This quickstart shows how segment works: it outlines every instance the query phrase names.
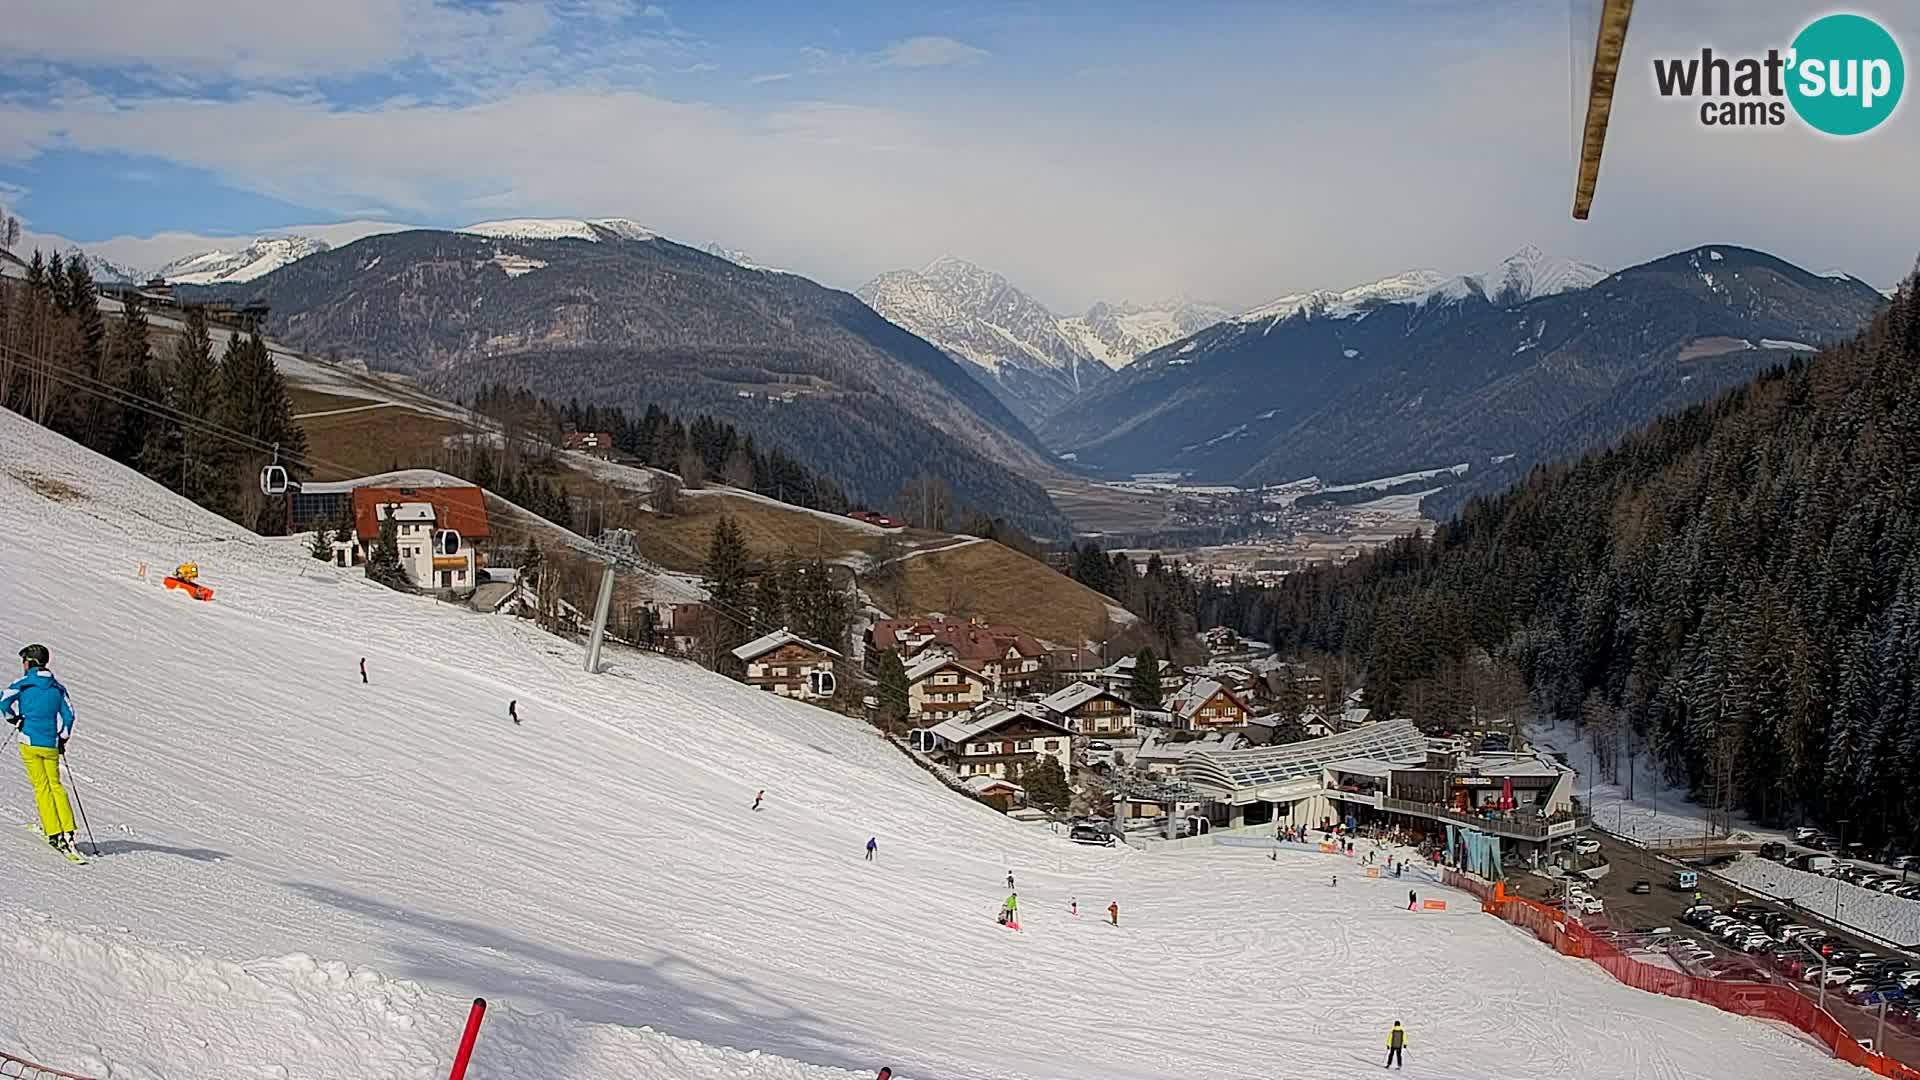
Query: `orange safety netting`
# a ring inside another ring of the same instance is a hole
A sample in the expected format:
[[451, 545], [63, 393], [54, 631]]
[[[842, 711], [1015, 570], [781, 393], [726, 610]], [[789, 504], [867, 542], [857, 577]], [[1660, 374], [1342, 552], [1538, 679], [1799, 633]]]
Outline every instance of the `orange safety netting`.
[[1529, 931], [1562, 954], [1587, 959], [1624, 984], [1646, 992], [1699, 1001], [1736, 1014], [1787, 1023], [1819, 1040], [1838, 1058], [1894, 1080], [1920, 1080], [1920, 1071], [1888, 1056], [1865, 1049], [1834, 1015], [1791, 987], [1775, 983], [1724, 980], [1698, 976], [1636, 960], [1554, 908], [1525, 899], [1506, 895], [1503, 886], [1495, 885], [1483, 899], [1484, 911]]

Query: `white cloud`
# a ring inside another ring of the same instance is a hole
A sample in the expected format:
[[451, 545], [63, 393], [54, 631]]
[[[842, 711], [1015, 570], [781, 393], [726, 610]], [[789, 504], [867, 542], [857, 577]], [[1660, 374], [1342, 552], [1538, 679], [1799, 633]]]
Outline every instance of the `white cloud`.
[[[1705, 242], [1755, 245], [1809, 267], [1839, 266], [1886, 285], [1912, 266], [1915, 237], [1885, 224], [1909, 219], [1905, 186], [1920, 170], [1920, 113], [1907, 106], [1884, 133], [1845, 144], [1792, 130], [1705, 133], [1689, 109], [1653, 97], [1645, 73], [1652, 56], [1698, 53], [1702, 22], [1682, 11], [1651, 12], [1634, 26], [1592, 223], [1571, 222], [1572, 113], [1565, 22], [1525, 6], [1458, 24], [1458, 41], [1369, 39], [1366, 55], [1248, 65], [1245, 56], [1277, 48], [1272, 41], [1216, 42], [1201, 56], [1166, 55], [1164, 78], [1060, 78], [887, 107], [852, 100], [729, 106], [677, 100], [631, 88], [531, 80], [458, 102], [415, 101], [346, 108], [309, 93], [257, 93], [229, 101], [208, 100], [188, 85], [166, 97], [112, 101], [75, 89], [47, 107], [0, 99], [0, 163], [61, 149], [151, 156], [208, 171], [225, 184], [337, 216], [395, 217], [445, 225], [516, 216], [632, 216], [682, 239], [727, 238], [767, 261], [841, 287], [954, 250], [990, 264], [1064, 312], [1093, 301], [1184, 293], [1247, 306], [1296, 289], [1348, 284], [1419, 265], [1451, 270], [1489, 266], [1525, 243], [1615, 267]], [[869, 54], [847, 66], [849, 96], [878, 60]], [[138, 247], [122, 236], [108, 257], [148, 266]], [[1081, 59], [1138, 71], [1125, 50]], [[1920, 41], [1911, 16], [1895, 33]], [[1746, 25], [1729, 6], [1724, 27]]]
[[9, 13], [0, 40], [0, 59], [43, 60], [180, 76], [194, 80], [229, 78], [244, 81], [350, 75], [382, 70], [411, 57], [452, 68], [506, 61], [541, 38], [552, 25], [552, 14], [540, 4], [510, 4], [488, 11], [444, 7], [429, 0], [330, 0], [323, 4], [279, 5], [267, 16], [253, 0], [63, 0]]
[[759, 85], [789, 80], [793, 78], [793, 72], [775, 72], [756, 75], [747, 80], [748, 85]]
[[985, 50], [945, 36], [918, 36], [891, 44], [883, 53], [881, 63], [886, 66], [912, 68], [967, 65], [979, 62], [989, 54]]

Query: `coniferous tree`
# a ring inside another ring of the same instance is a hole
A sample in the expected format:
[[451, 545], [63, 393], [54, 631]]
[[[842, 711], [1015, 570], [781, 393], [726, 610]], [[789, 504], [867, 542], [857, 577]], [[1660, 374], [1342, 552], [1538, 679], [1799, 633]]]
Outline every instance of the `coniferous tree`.
[[115, 375], [116, 387], [128, 402], [121, 410], [108, 453], [117, 461], [138, 468], [146, 445], [156, 422], [153, 411], [161, 395], [161, 387], [154, 375], [149, 334], [149, 323], [143, 306], [137, 298], [131, 297], [123, 303], [122, 316], [113, 329], [109, 342], [110, 366]]
[[1142, 648], [1135, 656], [1135, 664], [1131, 679], [1129, 700], [1136, 706], [1152, 709], [1160, 709], [1163, 694], [1159, 663], [1153, 648]]
[[389, 505], [381, 517], [377, 539], [367, 554], [365, 565], [365, 573], [368, 578], [395, 590], [406, 591], [412, 587], [400, 561], [397, 542], [397, 527], [392, 515], [397, 506]]
[[170, 363], [162, 365], [161, 398], [171, 418], [154, 422], [142, 451], [142, 471], [197, 504], [224, 515], [232, 514], [234, 489], [231, 479], [234, 457], [232, 443], [215, 428], [223, 414], [220, 369], [214, 358], [203, 310], [189, 306], [182, 335], [176, 340]]
[[321, 561], [331, 561], [332, 557], [331, 545], [333, 538], [333, 529], [323, 524], [316, 529], [309, 543], [309, 552], [312, 557]]
[[1054, 757], [1043, 755], [1021, 773], [1020, 782], [1032, 804], [1054, 811], [1065, 810], [1071, 803], [1073, 794], [1064, 770]]
[[748, 551], [738, 524], [731, 515], [724, 515], [712, 530], [705, 570], [709, 601], [711, 643], [716, 669], [730, 671], [737, 664], [730, 652], [751, 638], [752, 599], [747, 572]]
[[890, 730], [895, 730], [907, 721], [909, 710], [909, 687], [904, 663], [896, 650], [889, 649], [879, 653], [876, 663], [877, 693], [881, 718]]

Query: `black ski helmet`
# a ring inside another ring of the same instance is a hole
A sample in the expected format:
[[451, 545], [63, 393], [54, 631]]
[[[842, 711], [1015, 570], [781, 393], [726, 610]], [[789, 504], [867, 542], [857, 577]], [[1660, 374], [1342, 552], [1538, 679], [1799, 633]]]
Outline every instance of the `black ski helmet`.
[[30, 644], [22, 649], [19, 654], [21, 658], [36, 667], [46, 667], [50, 662], [50, 653], [46, 646], [39, 644]]

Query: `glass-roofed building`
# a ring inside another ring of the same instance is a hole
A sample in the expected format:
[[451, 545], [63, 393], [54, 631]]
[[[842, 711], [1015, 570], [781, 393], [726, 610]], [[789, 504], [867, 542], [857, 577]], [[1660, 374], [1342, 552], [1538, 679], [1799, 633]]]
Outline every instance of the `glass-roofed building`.
[[1574, 771], [1552, 759], [1533, 753], [1465, 753], [1457, 742], [1427, 738], [1410, 719], [1368, 724], [1329, 736], [1282, 745], [1232, 750], [1196, 750], [1182, 759], [1178, 776], [1192, 793], [1206, 801], [1205, 814], [1217, 828], [1274, 824], [1319, 827], [1326, 823], [1397, 826], [1422, 836], [1453, 825], [1502, 838], [1509, 846], [1538, 850], [1572, 836], [1580, 826], [1572, 802]]

